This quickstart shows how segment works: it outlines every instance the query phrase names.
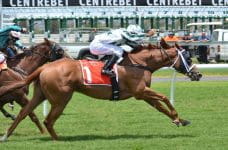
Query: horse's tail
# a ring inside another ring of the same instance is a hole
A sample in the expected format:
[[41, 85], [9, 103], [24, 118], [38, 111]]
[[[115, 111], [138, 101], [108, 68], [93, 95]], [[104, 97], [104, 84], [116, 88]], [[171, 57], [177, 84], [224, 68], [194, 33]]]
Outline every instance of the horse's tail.
[[30, 83], [38, 78], [43, 69], [43, 67], [40, 67], [31, 74], [23, 80], [21, 81], [16, 82], [14, 81], [13, 83], [0, 87], [0, 96], [2, 96], [8, 94], [8, 93], [20, 88], [24, 87], [25, 86], [30, 84]]

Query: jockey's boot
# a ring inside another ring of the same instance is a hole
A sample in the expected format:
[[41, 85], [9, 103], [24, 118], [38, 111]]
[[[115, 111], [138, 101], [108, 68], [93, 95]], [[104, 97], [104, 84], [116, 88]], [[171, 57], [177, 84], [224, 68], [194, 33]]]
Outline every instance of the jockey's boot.
[[101, 73], [105, 75], [111, 76], [115, 75], [113, 71], [112, 70], [113, 65], [118, 61], [119, 57], [117, 55], [113, 54], [111, 58], [106, 62], [103, 68]]

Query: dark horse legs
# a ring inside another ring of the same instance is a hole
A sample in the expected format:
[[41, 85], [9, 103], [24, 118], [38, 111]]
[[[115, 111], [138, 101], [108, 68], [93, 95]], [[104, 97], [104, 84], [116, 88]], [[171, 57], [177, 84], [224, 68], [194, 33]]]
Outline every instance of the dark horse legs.
[[13, 123], [7, 131], [5, 135], [0, 139], [0, 141], [5, 141], [9, 137], [20, 122], [28, 115], [29, 115], [32, 121], [37, 123], [37, 121], [39, 125], [36, 125], [41, 127], [37, 127], [42, 131], [40, 132], [44, 132], [44, 130], [41, 126], [38, 119], [37, 119], [36, 115], [32, 112], [41, 102], [45, 100], [45, 97], [39, 93], [37, 95], [36, 89], [38, 88], [35, 88], [34, 91], [34, 95], [31, 101], [28, 101], [26, 97], [24, 95], [24, 98], [19, 102], [21, 106], [24, 106], [20, 112], [19, 113], [17, 117]]
[[3, 107], [4, 106], [0, 106], [0, 110], [3, 114], [5, 117], [10, 118], [13, 120], [17, 119], [16, 118], [15, 115], [13, 115], [7, 112]]

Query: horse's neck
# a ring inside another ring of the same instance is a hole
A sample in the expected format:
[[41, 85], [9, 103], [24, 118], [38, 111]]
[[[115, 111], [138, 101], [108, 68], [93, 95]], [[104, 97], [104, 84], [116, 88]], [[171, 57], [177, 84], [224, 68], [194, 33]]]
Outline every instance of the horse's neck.
[[121, 65], [125, 65], [138, 64], [144, 66], [149, 67], [153, 72], [163, 67], [169, 67], [172, 63], [174, 61], [172, 61], [176, 54], [175, 53], [173, 50], [166, 50], [166, 55], [164, 51], [165, 50], [161, 50], [157, 49], [157, 50], [146, 51], [137, 53], [132, 53], [125, 55], [124, 56], [125, 59], [124, 60], [121, 64]]
[[143, 58], [141, 54], [140, 56], [136, 53], [124, 53], [124, 59], [122, 63], [120, 64], [122, 65], [126, 65], [139, 64], [145, 66], [147, 65], [146, 61], [145, 58], [146, 60], [146, 55], [143, 56]]
[[15, 67], [20, 63], [21, 59], [7, 59], [7, 65], [10, 69], [11, 68]]
[[34, 71], [40, 66], [44, 64], [46, 61], [42, 60], [44, 59], [39, 58], [35, 60], [32, 60], [32, 61], [27, 57], [31, 57], [33, 56], [28, 56], [26, 57], [20, 61], [20, 62], [16, 67], [20, 69], [21, 70], [23, 70], [26, 74], [30, 74]]
[[154, 56], [153, 54], [152, 61], [153, 64], [150, 65], [153, 66], [154, 70], [157, 70], [163, 67], [170, 67], [174, 61], [174, 60], [176, 57], [176, 50], [174, 49], [162, 50], [162, 48], [160, 52], [155, 54]]

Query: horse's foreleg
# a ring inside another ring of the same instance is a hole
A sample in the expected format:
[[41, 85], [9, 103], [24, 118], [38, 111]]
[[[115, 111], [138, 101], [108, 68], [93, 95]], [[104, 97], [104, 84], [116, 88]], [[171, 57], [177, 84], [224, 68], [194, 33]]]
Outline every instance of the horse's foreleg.
[[[45, 91], [49, 94], [49, 98], [48, 98], [51, 104], [51, 109], [49, 113], [44, 122], [45, 125], [53, 140], [57, 140], [58, 138], [58, 137], [53, 127], [55, 122], [59, 118], [63, 111], [66, 106], [71, 98], [73, 93], [73, 91], [65, 92], [57, 91], [59, 92], [50, 93], [52, 92], [47, 92], [48, 90]], [[59, 94], [56, 94], [57, 93]]]
[[28, 115], [43, 101], [40, 97], [40, 93], [38, 92], [37, 91], [35, 86], [34, 95], [31, 101], [28, 101], [28, 104], [24, 106], [18, 115], [13, 123], [7, 131], [5, 135], [0, 139], [0, 141], [6, 141], [7, 139], [13, 132], [20, 122]]
[[[154, 91], [147, 87], [145, 87], [144, 90], [141, 91], [137, 93], [136, 98], [145, 100], [148, 103], [154, 107], [159, 111], [163, 113], [173, 120], [174, 123], [178, 125], [180, 124], [185, 125], [189, 124], [186, 122], [188, 121], [183, 120], [178, 117], [178, 114], [175, 109], [170, 103], [168, 99], [164, 96], [160, 94], [158, 94]], [[159, 101], [161, 101], [165, 103], [169, 109], [169, 110], [160, 103]]]
[[30, 102], [29, 100], [29, 103], [24, 107], [22, 109], [11, 126], [10, 127], [5, 134], [0, 140], [1, 141], [6, 141], [8, 137], [12, 134], [14, 130], [21, 121], [36, 108], [36, 106], [42, 102], [43, 101], [34, 101], [33, 98]]
[[[31, 112], [29, 115], [30, 118], [35, 124], [38, 128], [40, 131], [42, 135], [45, 131], [40, 122], [38, 118], [35, 114], [34, 112]], [[29, 102], [26, 96], [25, 95], [19, 100], [17, 100], [17, 103], [22, 107], [23, 107]], [[44, 100], [44, 99], [45, 98], [41, 99]]]

